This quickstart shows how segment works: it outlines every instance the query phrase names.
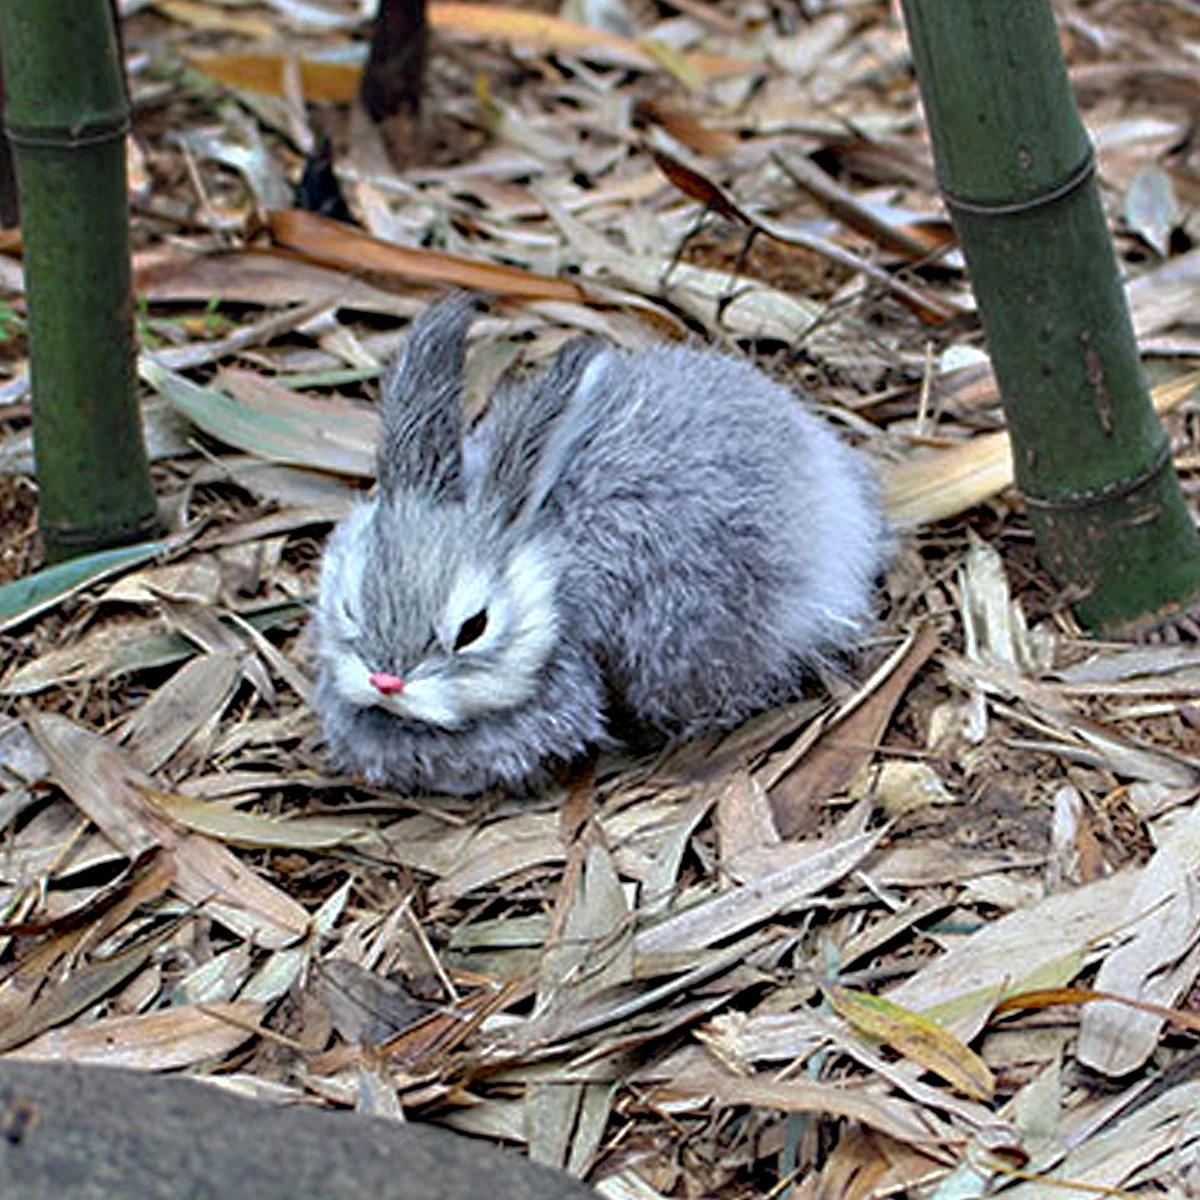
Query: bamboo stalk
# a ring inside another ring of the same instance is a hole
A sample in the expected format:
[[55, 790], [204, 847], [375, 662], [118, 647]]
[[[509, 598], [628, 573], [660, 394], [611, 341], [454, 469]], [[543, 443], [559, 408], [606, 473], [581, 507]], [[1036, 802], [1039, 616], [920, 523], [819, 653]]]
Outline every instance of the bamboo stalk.
[[68, 19], [62, 5], [38, 0], [0, 0], [0, 42], [6, 91], [6, 126], [16, 158], [29, 318], [34, 441], [39, 492], [39, 522], [48, 561], [131, 542], [153, 533], [157, 518], [136, 393], [125, 147], [130, 114], [109, 0], [72, 0]]
[[1165, 432], [1154, 414], [1097, 186], [1093, 150], [1074, 103], [1049, 0], [904, 0], [903, 7], [943, 192], [968, 263], [1011, 433], [1015, 475], [1044, 562], [1073, 602], [1084, 627], [1131, 633], [1168, 619], [1200, 601], [1200, 541], [1175, 478]]

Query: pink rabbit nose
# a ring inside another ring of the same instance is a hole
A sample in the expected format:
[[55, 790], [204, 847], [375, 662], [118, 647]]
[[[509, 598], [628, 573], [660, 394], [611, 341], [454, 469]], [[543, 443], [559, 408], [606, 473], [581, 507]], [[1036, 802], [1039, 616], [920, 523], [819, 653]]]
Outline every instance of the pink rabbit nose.
[[382, 695], [389, 695], [402, 692], [405, 686], [403, 679], [397, 676], [382, 672], [374, 672], [369, 677], [369, 681]]

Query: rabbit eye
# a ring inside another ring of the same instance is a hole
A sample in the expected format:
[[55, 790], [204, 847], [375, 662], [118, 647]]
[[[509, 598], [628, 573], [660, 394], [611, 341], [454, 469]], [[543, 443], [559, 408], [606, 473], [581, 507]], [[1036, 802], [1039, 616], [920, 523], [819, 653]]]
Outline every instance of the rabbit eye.
[[463, 622], [459, 629], [453, 647], [455, 651], [465, 648], [479, 639], [486, 630], [488, 618], [487, 610], [483, 609]]

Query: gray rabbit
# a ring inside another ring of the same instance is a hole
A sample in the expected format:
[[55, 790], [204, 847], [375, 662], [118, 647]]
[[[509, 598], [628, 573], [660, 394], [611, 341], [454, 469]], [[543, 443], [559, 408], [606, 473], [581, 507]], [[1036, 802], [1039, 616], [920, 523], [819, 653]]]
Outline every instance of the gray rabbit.
[[326, 550], [314, 624], [321, 675], [315, 697], [331, 752], [341, 764], [403, 791], [477, 792], [497, 785], [515, 791], [536, 787], [591, 747], [614, 743], [614, 725], [674, 738], [731, 725], [796, 693], [810, 667], [852, 645], [870, 615], [875, 579], [886, 563], [890, 540], [869, 466], [830, 427], [746, 361], [687, 346], [628, 353], [585, 338], [571, 342], [533, 385], [509, 387], [493, 399], [488, 415], [463, 439], [461, 405], [468, 301], [454, 297], [419, 316], [383, 388], [377, 494], [334, 530]]

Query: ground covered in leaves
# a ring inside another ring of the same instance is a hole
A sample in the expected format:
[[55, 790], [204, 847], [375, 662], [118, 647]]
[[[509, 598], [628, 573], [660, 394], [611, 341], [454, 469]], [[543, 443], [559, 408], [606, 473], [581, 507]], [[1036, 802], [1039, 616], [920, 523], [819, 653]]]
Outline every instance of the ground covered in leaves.
[[[446, 1124], [564, 1166], [616, 1197], [770, 1194], [965, 1197], [1001, 1186], [1021, 1200], [1081, 1192], [1192, 1195], [1200, 1188], [1195, 989], [1200, 959], [1199, 648], [1107, 645], [1082, 639], [1036, 560], [1010, 477], [1002, 417], [956, 250], [943, 220], [898, 13], [877, 0], [568, 1], [561, 12], [437, 2], [422, 126], [377, 130], [352, 103], [365, 50], [364, 6], [336, 0], [123, 0], [135, 126], [130, 155], [146, 425], [168, 532], [102, 571], [40, 576], [34, 528], [21, 281], [15, 242], [0, 260], [4, 310], [0, 433], [0, 612], [0, 1048], [11, 1054], [208, 1075], [246, 1094]], [[312, 667], [302, 630], [324, 535], [371, 482], [375, 382], [410, 317], [449, 283], [501, 297], [472, 335], [470, 401], [478, 410], [501, 375], [540, 363], [581, 330], [633, 347], [685, 335], [744, 353], [811, 394], [878, 463], [901, 539], [873, 638], [842, 678], [725, 739], [651, 759], [603, 759], [568, 791], [528, 800], [400, 798], [330, 774], [308, 703]], [[1186, 367], [1200, 352], [1196, 131], [1200, 15], [1190, 2], [1061, 3], [1059, 25], [1099, 165], [1136, 324], [1189, 494], [1198, 452]], [[294, 185], [325, 137], [354, 226], [293, 207]]]

